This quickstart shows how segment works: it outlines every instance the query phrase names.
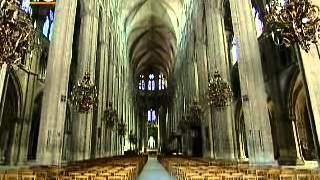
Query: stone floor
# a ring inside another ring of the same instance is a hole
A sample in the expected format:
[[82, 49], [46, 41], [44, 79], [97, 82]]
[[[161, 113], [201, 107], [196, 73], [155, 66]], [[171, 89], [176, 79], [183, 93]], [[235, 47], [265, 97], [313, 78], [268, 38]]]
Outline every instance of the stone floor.
[[157, 160], [155, 157], [149, 157], [147, 162], [144, 167], [138, 178], [138, 180], [170, 180], [170, 176], [169, 174], [164, 168]]

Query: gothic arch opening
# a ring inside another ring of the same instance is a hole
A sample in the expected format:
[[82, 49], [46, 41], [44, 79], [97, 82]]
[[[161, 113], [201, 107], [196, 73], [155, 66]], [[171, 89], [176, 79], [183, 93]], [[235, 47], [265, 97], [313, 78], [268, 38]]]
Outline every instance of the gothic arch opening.
[[39, 130], [40, 126], [41, 110], [42, 104], [43, 92], [41, 92], [35, 99], [33, 107], [32, 118], [31, 123], [31, 127], [29, 136], [28, 153], [27, 159], [30, 160], [35, 160], [36, 158], [37, 146], [38, 142]]
[[275, 105], [271, 99], [269, 97], [267, 101], [268, 110], [269, 120], [270, 120], [271, 132], [273, 145], [274, 157], [275, 159], [279, 159], [279, 149], [278, 145], [277, 132], [276, 130], [277, 128], [275, 120], [276, 120], [275, 115]]
[[5, 81], [5, 85], [3, 97], [4, 97], [4, 101], [2, 101], [1, 108], [2, 114], [1, 112], [0, 125], [0, 164], [9, 164], [11, 160], [10, 160], [13, 142], [14, 140], [15, 127], [19, 117], [20, 111], [20, 97], [21, 99], [20, 93], [21, 95], [20, 90], [18, 82], [13, 73], [9, 71], [9, 72]]
[[246, 131], [245, 127], [244, 116], [242, 106], [242, 104], [240, 100], [237, 104], [236, 112], [235, 117], [235, 122], [236, 140], [238, 149], [239, 157], [237, 157], [241, 160], [243, 160], [249, 158], [248, 155], [248, 151], [246, 135]]
[[294, 123], [296, 131], [295, 137], [298, 144], [298, 150], [305, 161], [306, 160], [315, 160], [316, 158], [316, 151], [314, 143], [314, 139], [312, 130], [311, 125], [311, 121], [308, 113], [307, 104], [307, 99], [301, 74], [300, 74], [292, 81], [292, 85], [289, 92], [289, 110], [290, 116]]

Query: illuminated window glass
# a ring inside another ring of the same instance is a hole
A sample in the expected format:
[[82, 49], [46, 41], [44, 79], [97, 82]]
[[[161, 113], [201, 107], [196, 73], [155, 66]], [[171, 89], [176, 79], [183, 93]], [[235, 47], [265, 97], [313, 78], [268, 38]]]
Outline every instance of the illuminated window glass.
[[149, 76], [148, 86], [148, 90], [154, 91], [155, 89], [155, 83], [154, 76], [155, 75], [151, 74]]
[[166, 81], [162, 73], [161, 75], [160, 73], [159, 78], [159, 90], [164, 90], [166, 87]]
[[138, 76], [140, 77], [139, 82], [139, 90], [145, 90], [145, 85], [144, 76], [142, 75]]
[[148, 121], [149, 123], [153, 123], [156, 122], [156, 114], [155, 110], [151, 109], [149, 110], [148, 111]]
[[264, 26], [262, 20], [260, 18], [260, 13], [257, 8], [253, 7], [252, 10], [253, 15], [255, 22], [256, 27], [257, 37], [260, 37], [262, 35]]
[[22, 0], [21, 3], [21, 9], [27, 13], [32, 14], [32, 8], [30, 7], [29, 0]]
[[50, 41], [52, 36], [54, 24], [54, 12], [51, 10], [50, 9], [49, 16], [51, 25], [50, 28], [49, 37], [48, 37], [49, 39]]
[[232, 59], [232, 65], [234, 65], [237, 61], [238, 63], [239, 56], [239, 52], [240, 54], [239, 49], [239, 39], [235, 36], [234, 36], [231, 49]]
[[50, 22], [49, 18], [47, 15], [45, 22], [43, 26], [43, 33], [47, 38], [49, 29]]

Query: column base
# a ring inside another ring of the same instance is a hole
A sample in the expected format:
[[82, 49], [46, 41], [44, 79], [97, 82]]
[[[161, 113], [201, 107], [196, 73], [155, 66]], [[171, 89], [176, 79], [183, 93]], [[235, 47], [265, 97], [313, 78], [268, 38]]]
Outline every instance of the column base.
[[278, 161], [278, 164], [281, 165], [304, 165], [305, 163], [303, 160], [295, 158], [289, 157], [280, 157]]

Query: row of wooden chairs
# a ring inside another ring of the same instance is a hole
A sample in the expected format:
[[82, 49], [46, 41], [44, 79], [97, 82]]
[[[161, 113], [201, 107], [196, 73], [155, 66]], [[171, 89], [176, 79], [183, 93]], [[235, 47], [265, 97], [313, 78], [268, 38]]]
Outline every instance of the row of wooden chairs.
[[244, 164], [228, 163], [224, 164], [223, 162], [219, 163], [206, 162], [202, 160], [188, 158], [182, 157], [176, 157], [158, 157], [159, 160], [163, 165], [170, 173], [171, 177], [180, 180], [270, 180], [320, 180], [320, 171], [316, 169], [304, 169], [286, 168], [278, 166], [249, 166], [248, 164]]
[[0, 180], [133, 180], [137, 179], [138, 175], [142, 169], [147, 160], [147, 156], [120, 156], [118, 157], [106, 158], [84, 161], [73, 162], [62, 166], [40, 166], [32, 167], [25, 169], [16, 169], [0, 170]]

